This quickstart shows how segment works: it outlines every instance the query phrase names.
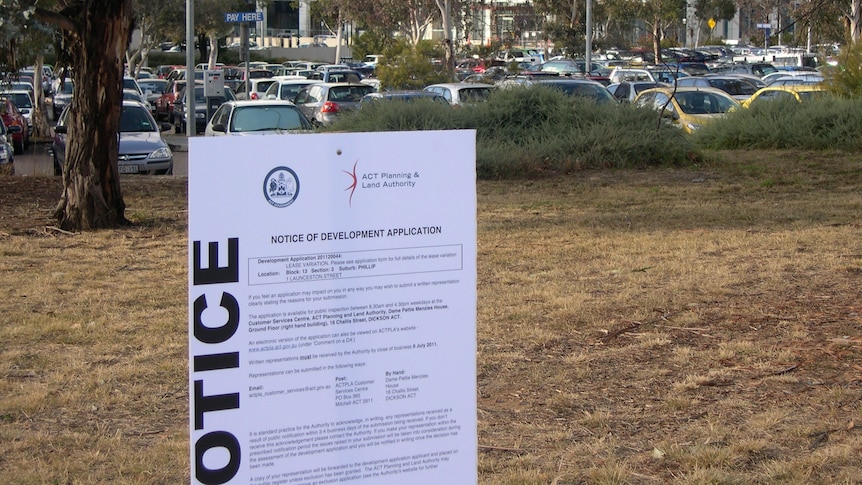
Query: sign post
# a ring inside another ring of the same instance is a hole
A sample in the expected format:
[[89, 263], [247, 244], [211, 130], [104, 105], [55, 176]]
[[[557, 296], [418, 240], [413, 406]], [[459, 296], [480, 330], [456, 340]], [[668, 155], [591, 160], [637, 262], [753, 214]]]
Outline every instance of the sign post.
[[248, 91], [250, 70], [249, 35], [249, 24], [256, 22], [261, 22], [265, 19], [263, 12], [257, 11], [255, 12], [233, 12], [224, 14], [224, 21], [227, 23], [240, 23], [240, 58], [245, 61], [245, 81]]
[[759, 23], [755, 26], [759, 29], [764, 30], [764, 38], [765, 36], [764, 45], [764, 49], [768, 48], [769, 44], [769, 40], [771, 32], [772, 27], [770, 23]]
[[299, 134], [279, 136], [195, 138], [189, 145], [189, 334], [190, 454], [192, 483], [221, 484], [350, 483], [375, 485], [477, 483], [478, 456], [476, 402], [476, 207], [475, 130], [374, 133]]

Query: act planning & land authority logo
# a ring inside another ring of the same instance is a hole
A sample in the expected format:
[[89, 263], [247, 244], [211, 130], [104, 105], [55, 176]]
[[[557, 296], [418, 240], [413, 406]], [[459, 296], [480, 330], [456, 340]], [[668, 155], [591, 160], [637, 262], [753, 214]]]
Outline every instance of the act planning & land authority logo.
[[284, 166], [280, 166], [271, 170], [264, 179], [263, 188], [263, 192], [266, 199], [269, 203], [275, 207], [282, 208], [290, 206], [296, 199], [299, 193], [300, 183], [297, 174], [290, 168]]

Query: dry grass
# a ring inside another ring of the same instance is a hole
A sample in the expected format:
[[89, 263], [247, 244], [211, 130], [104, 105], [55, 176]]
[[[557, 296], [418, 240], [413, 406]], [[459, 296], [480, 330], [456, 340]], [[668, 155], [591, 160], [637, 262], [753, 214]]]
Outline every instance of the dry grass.
[[[862, 321], [862, 162], [856, 155], [730, 152], [715, 154], [715, 163], [696, 169], [581, 172], [577, 176], [536, 181], [479, 182], [479, 310], [478, 319], [479, 479], [481, 484], [859, 483], [862, 471]], [[133, 227], [72, 236], [45, 227], [60, 190], [55, 179], [0, 177], [0, 313], [0, 476], [5, 484], [179, 483], [188, 482], [185, 182], [180, 178], [129, 178], [124, 187]]]

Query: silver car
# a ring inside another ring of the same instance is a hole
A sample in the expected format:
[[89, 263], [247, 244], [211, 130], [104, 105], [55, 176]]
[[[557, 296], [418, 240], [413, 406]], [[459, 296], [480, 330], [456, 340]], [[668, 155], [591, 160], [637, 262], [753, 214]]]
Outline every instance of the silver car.
[[370, 85], [361, 83], [316, 83], [303, 88], [297, 95], [294, 102], [311, 122], [320, 125], [329, 125], [343, 112], [356, 109], [364, 96], [374, 91], [374, 87]]
[[[123, 101], [119, 132], [118, 173], [123, 174], [171, 174], [173, 167], [173, 154], [165, 140], [161, 137], [161, 132], [171, 129], [170, 123], [157, 123], [150, 112], [142, 103], [134, 101]], [[55, 170], [55, 174], [59, 174], [65, 165], [65, 151], [67, 139], [67, 125], [69, 114], [69, 106], [61, 113], [56, 128], [52, 148]]]

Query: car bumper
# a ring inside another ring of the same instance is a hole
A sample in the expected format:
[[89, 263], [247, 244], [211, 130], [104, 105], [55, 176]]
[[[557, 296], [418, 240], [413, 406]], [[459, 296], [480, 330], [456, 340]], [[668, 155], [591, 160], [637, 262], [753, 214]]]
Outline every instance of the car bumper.
[[153, 160], [127, 161], [118, 160], [118, 172], [121, 174], [143, 174], [155, 172], [164, 172], [171, 173], [173, 166], [173, 160], [171, 156], [171, 159]]

